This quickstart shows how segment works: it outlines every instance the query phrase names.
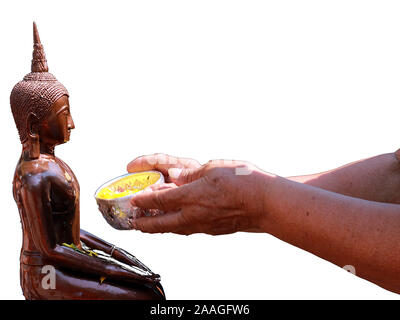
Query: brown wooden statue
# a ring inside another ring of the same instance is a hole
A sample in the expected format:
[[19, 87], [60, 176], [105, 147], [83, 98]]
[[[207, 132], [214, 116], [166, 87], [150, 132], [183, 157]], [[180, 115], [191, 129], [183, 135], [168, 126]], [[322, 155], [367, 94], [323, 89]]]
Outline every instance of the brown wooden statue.
[[67, 89], [49, 73], [44, 51], [34, 23], [34, 46], [31, 73], [27, 74], [14, 88], [11, 94], [11, 107], [22, 145], [22, 153], [16, 168], [13, 184], [13, 194], [19, 210], [23, 232], [23, 242], [20, 259], [20, 269], [21, 285], [25, 299], [165, 299], [159, 276], [155, 274], [132, 255], [80, 229], [79, 184], [74, 174], [67, 164], [55, 156], [54, 151], [55, 146], [67, 142], [74, 124], [71, 116]]

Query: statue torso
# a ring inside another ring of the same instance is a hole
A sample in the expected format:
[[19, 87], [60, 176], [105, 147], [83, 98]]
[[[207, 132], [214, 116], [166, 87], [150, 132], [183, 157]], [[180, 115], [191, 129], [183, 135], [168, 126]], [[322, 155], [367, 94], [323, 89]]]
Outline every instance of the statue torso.
[[[60, 159], [46, 155], [41, 155], [40, 159], [28, 161], [21, 159], [18, 164], [15, 173], [13, 185], [14, 197], [17, 203], [20, 215], [23, 231], [23, 239], [22, 254], [38, 254], [42, 256], [40, 250], [35, 244], [35, 239], [42, 237], [48, 238], [52, 245], [66, 243], [79, 245], [79, 236], [80, 230], [79, 219], [79, 184], [72, 170]], [[30, 223], [34, 219], [45, 220], [45, 234], [39, 234]], [[26, 205], [30, 201], [24, 201], [23, 197], [27, 197], [27, 192], [37, 201], [41, 202], [39, 206], [31, 207]], [[39, 210], [41, 206], [44, 210]]]

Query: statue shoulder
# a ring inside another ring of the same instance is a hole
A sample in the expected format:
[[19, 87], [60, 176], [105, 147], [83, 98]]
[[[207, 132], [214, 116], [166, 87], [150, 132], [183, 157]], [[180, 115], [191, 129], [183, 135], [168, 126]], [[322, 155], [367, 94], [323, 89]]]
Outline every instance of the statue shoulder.
[[16, 170], [16, 177], [21, 181], [23, 186], [27, 186], [31, 188], [39, 188], [56, 181], [62, 177], [62, 170], [56, 162], [51, 159], [45, 158], [36, 159], [27, 161], [22, 160], [18, 164]]

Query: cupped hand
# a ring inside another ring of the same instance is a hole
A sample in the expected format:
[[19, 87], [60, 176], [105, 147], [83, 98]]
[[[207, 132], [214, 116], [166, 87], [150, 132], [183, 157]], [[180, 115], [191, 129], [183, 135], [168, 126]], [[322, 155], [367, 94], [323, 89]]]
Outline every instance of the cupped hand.
[[213, 160], [202, 166], [196, 161], [191, 159], [178, 158], [157, 154], [152, 156], [146, 156], [137, 158], [128, 165], [128, 171], [132, 172], [156, 169], [160, 171], [166, 176], [167, 183], [151, 187], [132, 199], [132, 205], [148, 209], [161, 209], [165, 214], [152, 217], [145, 217], [136, 219], [133, 224], [135, 228], [144, 232], [153, 233], [169, 232], [186, 235], [195, 233], [220, 234], [226, 234], [241, 231], [260, 231], [260, 224], [264, 214], [263, 209], [263, 195], [268, 183], [268, 175], [248, 162], [225, 160]]

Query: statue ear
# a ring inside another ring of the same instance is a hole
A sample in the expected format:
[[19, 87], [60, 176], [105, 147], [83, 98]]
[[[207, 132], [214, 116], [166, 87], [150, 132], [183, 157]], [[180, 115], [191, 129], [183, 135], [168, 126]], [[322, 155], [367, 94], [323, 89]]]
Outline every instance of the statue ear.
[[37, 116], [32, 112], [28, 115], [27, 122], [27, 129], [29, 148], [29, 155], [30, 159], [35, 159], [39, 158], [40, 154], [40, 146], [38, 128], [39, 130], [39, 121]]
[[30, 112], [27, 118], [27, 132], [30, 137], [34, 137], [39, 134], [38, 133], [39, 123], [38, 118], [35, 113], [31, 112]]

